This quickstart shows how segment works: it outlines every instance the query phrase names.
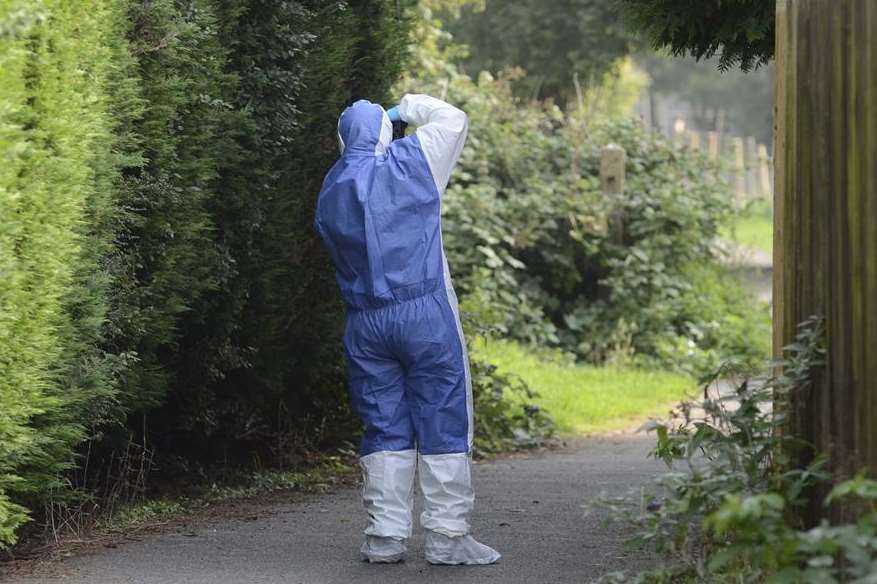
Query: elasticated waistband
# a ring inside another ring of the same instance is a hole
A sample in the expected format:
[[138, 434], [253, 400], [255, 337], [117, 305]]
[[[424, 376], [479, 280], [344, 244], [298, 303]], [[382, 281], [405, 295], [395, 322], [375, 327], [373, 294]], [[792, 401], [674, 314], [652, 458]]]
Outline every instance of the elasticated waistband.
[[379, 310], [387, 307], [416, 301], [445, 291], [444, 279], [435, 279], [426, 281], [410, 286], [394, 289], [385, 296], [378, 297], [362, 295], [345, 295], [345, 302], [349, 311], [354, 312]]

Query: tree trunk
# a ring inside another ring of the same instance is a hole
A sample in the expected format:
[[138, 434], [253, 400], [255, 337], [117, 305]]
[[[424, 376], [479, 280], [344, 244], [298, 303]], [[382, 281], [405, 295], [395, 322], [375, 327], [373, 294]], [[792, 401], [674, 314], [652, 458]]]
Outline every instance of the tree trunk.
[[[810, 390], [795, 394], [790, 409], [789, 432], [813, 445], [816, 451], [828, 455], [835, 480], [846, 478], [862, 468], [877, 476], [877, 3], [872, 0], [777, 0], [777, 112], [776, 121], [774, 351], [793, 341], [797, 324], [814, 314], [825, 316], [827, 363]], [[829, 484], [811, 497], [812, 503], [805, 519], [811, 524], [825, 514], [820, 502]], [[830, 514], [836, 520], [843, 511], [833, 510]], [[803, 465], [811, 454], [797, 461]]]

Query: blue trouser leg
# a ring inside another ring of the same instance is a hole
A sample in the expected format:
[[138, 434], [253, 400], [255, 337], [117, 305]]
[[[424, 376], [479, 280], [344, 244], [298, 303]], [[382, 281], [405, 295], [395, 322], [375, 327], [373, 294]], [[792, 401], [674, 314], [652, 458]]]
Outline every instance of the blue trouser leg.
[[411, 407], [420, 458], [419, 463], [420, 484], [425, 501], [421, 522], [424, 528], [452, 537], [468, 534], [469, 528], [468, 519], [474, 504], [474, 492], [471, 485], [470, 460], [471, 389], [464, 341], [453, 294], [443, 291], [406, 306], [406, 316], [400, 320], [405, 324], [406, 388], [411, 398]]
[[465, 355], [453, 312], [444, 294], [435, 294], [405, 305], [400, 315], [404, 361], [406, 371], [405, 384], [410, 398], [411, 410], [419, 452], [425, 455], [463, 453], [469, 452], [468, 436], [469, 422]]
[[360, 454], [364, 456], [379, 451], [397, 451], [415, 448], [415, 434], [405, 387], [405, 372], [401, 363], [389, 349], [385, 334], [376, 324], [375, 315], [359, 312], [350, 315], [345, 336], [345, 351], [347, 355], [350, 396], [353, 407], [365, 425]]
[[387, 337], [374, 313], [352, 312], [348, 318], [345, 334], [344, 343], [348, 366], [351, 403], [365, 427], [360, 450], [363, 479], [363, 499], [369, 517], [365, 535], [403, 539], [411, 536], [413, 493], [416, 465], [415, 437], [409, 405], [405, 391], [404, 370], [387, 345]]
[[365, 425], [361, 451], [365, 481], [364, 495], [371, 519], [366, 534], [404, 537], [410, 530], [410, 505], [405, 503], [411, 492], [415, 443], [420, 455], [421, 486], [427, 503], [421, 521], [425, 527], [452, 536], [467, 533], [473, 498], [469, 470], [471, 399], [465, 350], [458, 318], [447, 293], [443, 290], [437, 293], [378, 309], [351, 312], [344, 339], [350, 375], [350, 392], [353, 405]]

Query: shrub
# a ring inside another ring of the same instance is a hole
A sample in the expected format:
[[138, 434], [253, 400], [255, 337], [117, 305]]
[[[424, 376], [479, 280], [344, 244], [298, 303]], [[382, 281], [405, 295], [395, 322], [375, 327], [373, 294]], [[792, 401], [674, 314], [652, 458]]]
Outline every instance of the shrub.
[[541, 445], [554, 434], [554, 424], [550, 417], [532, 401], [537, 396], [534, 390], [521, 378], [512, 374], [500, 373], [495, 365], [479, 357], [474, 357], [471, 361], [471, 373], [473, 382], [473, 398], [476, 415], [475, 438], [475, 453], [481, 454], [498, 452], [518, 448], [529, 448]]
[[806, 506], [815, 484], [828, 478], [822, 470], [825, 460], [816, 458], [807, 468], [797, 469], [790, 465], [791, 455], [813, 446], [801, 443], [783, 429], [791, 392], [807, 391], [813, 372], [823, 365], [822, 319], [814, 319], [802, 324], [796, 343], [786, 348], [786, 358], [780, 363], [783, 373], [763, 380], [744, 379], [731, 388], [709, 387], [733, 375], [735, 368], [732, 363], [718, 370], [704, 390], [704, 400], [682, 404], [678, 417], [670, 422], [652, 422], [646, 427], [658, 435], [653, 455], [674, 468], [659, 479], [653, 504], [645, 509], [622, 497], [611, 502], [632, 512], [630, 516], [639, 527], [637, 540], [672, 554], [677, 564], [671, 568], [630, 576], [613, 573], [603, 582], [869, 582], [877, 562], [877, 483], [861, 476], [839, 483], [822, 504], [833, 505], [841, 501], [861, 511], [853, 521], [829, 526], [827, 521], [808, 530], [802, 527], [795, 512]]
[[[347, 439], [356, 428], [347, 406], [340, 338], [344, 313], [329, 258], [313, 230], [313, 208], [324, 174], [338, 156], [336, 123], [339, 112], [354, 99], [384, 100], [387, 88], [399, 74], [405, 54], [407, 21], [400, 19], [396, 2], [246, 2], [227, 0], [215, 3], [217, 55], [225, 67], [204, 77], [216, 88], [206, 112], [219, 116], [221, 138], [202, 153], [217, 152], [215, 176], [209, 181], [210, 255], [202, 261], [218, 261], [210, 273], [216, 288], [188, 294], [194, 304], [178, 317], [175, 340], [161, 346], [162, 370], [171, 374], [165, 402], [151, 414], [142, 430], [158, 438], [154, 444], [168, 472], [209, 472], [212, 462], [228, 461], [287, 464], [307, 450]], [[182, 112], [189, 116], [191, 108], [182, 104]], [[231, 77], [227, 90], [223, 76]]]
[[[322, 444], [327, 426], [346, 438], [353, 426], [344, 401], [339, 330], [344, 311], [334, 287], [331, 265], [312, 229], [313, 206], [323, 175], [337, 155], [336, 113], [360, 96], [381, 101], [403, 65], [408, 25], [397, 1], [281, 2], [226, 0], [24, 1], [0, 1], [0, 196], [0, 545], [11, 543], [32, 509], [64, 503], [77, 488], [117, 493], [126, 469], [113, 467], [132, 445], [169, 474], [206, 471], [215, 462], [289, 461], [301, 447]], [[74, 469], [76, 448], [88, 453], [88, 463]], [[145, 487], [139, 476], [136, 494]]]
[[112, 221], [114, 174], [118, 163], [113, 136], [114, 124], [106, 109], [113, 99], [114, 57], [121, 38], [118, 7], [113, 2], [75, 2], [47, 0], [40, 3], [8, 1], [0, 4], [0, 150], [5, 154], [0, 170], [0, 547], [16, 542], [16, 529], [30, 518], [27, 509], [64, 496], [63, 472], [74, 465], [73, 449], [86, 434], [86, 427], [101, 420], [114, 402], [114, 380], [124, 355], [107, 355], [99, 346], [103, 336], [108, 279], [100, 261], [110, 240], [105, 226]]
[[129, 122], [137, 154], [122, 171], [124, 179], [119, 192], [120, 221], [114, 250], [116, 283], [113, 290], [111, 349], [115, 352], [137, 354], [137, 362], [126, 375], [121, 388], [126, 409], [138, 415], [162, 403], [174, 379], [179, 360], [188, 357], [179, 351], [180, 332], [207, 295], [217, 291], [223, 272], [222, 258], [215, 242], [215, 220], [210, 211], [221, 167], [233, 162], [239, 151], [228, 131], [238, 114], [227, 101], [234, 82], [223, 70], [226, 54], [219, 41], [215, 11], [209, 2], [178, 3], [172, 0], [150, 2], [131, 1], [128, 7], [128, 49], [134, 60], [131, 71], [142, 105]]
[[[437, 93], [463, 108], [470, 116], [470, 137], [443, 203], [443, 230], [449, 261], [466, 308], [502, 334], [528, 343], [556, 345], [594, 363], [627, 361], [676, 367], [700, 373], [735, 351], [763, 359], [749, 335], [767, 337], [746, 293], [721, 275], [715, 243], [721, 228], [732, 220], [731, 195], [712, 163], [697, 153], [675, 147], [634, 121], [612, 116], [566, 114], [550, 104], [521, 102], [513, 97], [509, 84], [519, 73], [511, 70], [498, 79], [483, 73], [476, 82], [446, 63], [456, 54], [450, 38], [438, 28], [426, 32], [416, 73], [402, 84], [405, 89]], [[612, 142], [627, 151], [627, 187], [624, 195], [611, 202], [601, 193], [599, 178], [600, 149]], [[621, 226], [611, 217], [623, 215]]]

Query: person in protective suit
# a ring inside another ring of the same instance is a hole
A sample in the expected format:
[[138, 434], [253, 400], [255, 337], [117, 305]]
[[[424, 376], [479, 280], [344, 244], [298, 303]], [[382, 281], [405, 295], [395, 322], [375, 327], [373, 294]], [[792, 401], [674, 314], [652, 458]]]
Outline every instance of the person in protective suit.
[[[427, 561], [436, 564], [491, 564], [501, 557], [496, 551], [469, 536], [469, 518], [475, 501], [469, 472], [473, 437], [473, 403], [468, 360], [457, 304], [442, 243], [440, 216], [441, 198], [465, 142], [469, 123], [463, 111], [427, 95], [405, 95], [398, 106], [387, 110], [363, 99], [344, 110], [337, 125], [343, 154], [326, 176], [318, 198], [315, 225], [334, 262], [337, 281], [348, 309], [343, 340], [348, 369], [351, 401], [365, 427], [360, 450], [364, 501], [368, 516], [362, 559], [372, 562], [401, 562], [411, 535], [415, 473], [417, 469], [425, 504], [420, 523], [427, 531], [425, 547]], [[392, 118], [416, 127], [412, 134], [392, 142]]]

